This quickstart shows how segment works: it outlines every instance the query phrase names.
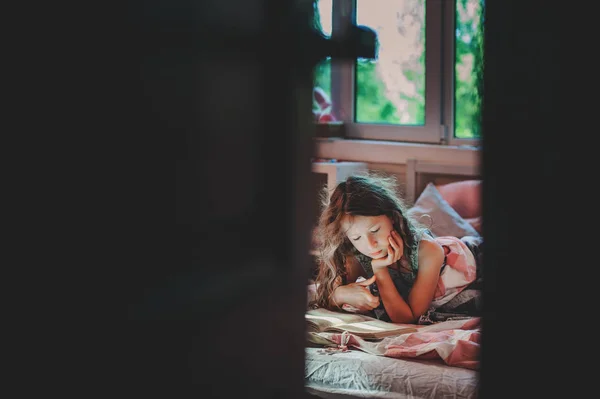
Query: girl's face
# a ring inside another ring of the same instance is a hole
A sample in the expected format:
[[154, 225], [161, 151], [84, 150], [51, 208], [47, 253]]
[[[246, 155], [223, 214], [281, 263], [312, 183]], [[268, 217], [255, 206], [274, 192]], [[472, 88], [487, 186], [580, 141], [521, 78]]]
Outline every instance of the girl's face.
[[[342, 220], [342, 227], [345, 232], [347, 237], [356, 249], [363, 254], [371, 258], [376, 259], [387, 257], [388, 248], [390, 245], [389, 238], [393, 229], [393, 224], [390, 218], [386, 215], [374, 216], [353, 216], [345, 215]], [[399, 241], [400, 250], [403, 251], [403, 243]]]

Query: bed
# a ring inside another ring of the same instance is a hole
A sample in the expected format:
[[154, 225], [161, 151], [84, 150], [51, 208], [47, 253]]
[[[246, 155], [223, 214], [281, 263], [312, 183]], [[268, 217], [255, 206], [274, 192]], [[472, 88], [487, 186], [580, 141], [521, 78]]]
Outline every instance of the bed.
[[306, 348], [305, 365], [305, 390], [311, 395], [324, 398], [476, 398], [478, 379], [476, 370], [448, 366], [438, 361], [426, 360], [399, 359], [379, 356], [356, 350], [352, 350], [330, 354], [322, 353], [320, 348]]
[[[478, 360], [480, 337], [480, 319], [476, 317], [459, 317], [445, 320], [433, 320], [431, 326], [419, 326], [422, 332], [406, 334], [400, 337], [389, 337], [377, 342], [366, 341], [352, 335], [336, 333], [326, 334], [326, 338], [337, 344], [324, 347], [310, 344], [305, 349], [305, 390], [309, 396], [325, 398], [476, 398], [478, 394]], [[437, 235], [471, 236], [482, 237], [480, 177], [477, 168], [469, 166], [459, 167], [409, 160], [407, 164], [407, 175], [405, 193], [412, 214], [417, 217], [423, 214], [433, 215], [432, 231]], [[480, 282], [471, 289], [465, 290], [463, 297], [474, 295], [480, 300]]]

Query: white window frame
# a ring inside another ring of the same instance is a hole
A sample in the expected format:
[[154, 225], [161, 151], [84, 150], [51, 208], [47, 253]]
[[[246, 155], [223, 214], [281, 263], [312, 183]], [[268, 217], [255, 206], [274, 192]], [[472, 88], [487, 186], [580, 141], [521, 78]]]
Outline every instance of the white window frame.
[[[426, 55], [425, 59], [426, 81], [426, 107], [425, 126], [408, 126], [385, 124], [355, 123], [355, 80], [356, 62], [331, 58], [331, 93], [334, 115], [343, 121], [346, 127], [346, 135], [347, 139], [395, 141], [456, 146], [480, 146], [480, 139], [454, 139], [454, 110], [455, 14], [455, 1], [441, 0], [426, 0]], [[332, 0], [332, 36], [343, 36], [349, 25], [356, 23], [356, 0]]]

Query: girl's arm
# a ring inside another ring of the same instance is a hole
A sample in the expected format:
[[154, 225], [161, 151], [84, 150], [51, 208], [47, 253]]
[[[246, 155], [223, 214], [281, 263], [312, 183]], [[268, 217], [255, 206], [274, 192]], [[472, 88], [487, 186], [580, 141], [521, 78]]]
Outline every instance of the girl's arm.
[[419, 265], [416, 279], [408, 297], [408, 303], [404, 300], [398, 292], [393, 282], [389, 273], [388, 267], [382, 267], [374, 268], [374, 273], [376, 277], [381, 300], [382, 300], [386, 311], [392, 322], [401, 323], [410, 323], [414, 322], [423, 314], [428, 310], [434, 295], [438, 281], [440, 272], [444, 259], [444, 250], [435, 240], [424, 237], [419, 246]]
[[333, 308], [340, 308], [344, 304], [350, 305], [361, 311], [369, 311], [379, 306], [380, 299], [371, 293], [368, 286], [375, 281], [375, 275], [367, 280], [357, 283], [355, 282], [357, 278], [361, 276], [366, 278], [366, 274], [358, 261], [353, 257], [346, 258], [346, 285], [341, 285], [341, 278], [338, 277], [337, 285], [332, 294], [330, 300], [330, 306]]

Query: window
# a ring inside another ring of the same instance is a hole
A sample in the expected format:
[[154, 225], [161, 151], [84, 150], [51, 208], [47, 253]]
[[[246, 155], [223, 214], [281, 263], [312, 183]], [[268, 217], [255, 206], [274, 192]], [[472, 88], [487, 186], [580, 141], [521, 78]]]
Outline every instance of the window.
[[[329, 122], [337, 119], [333, 113], [331, 101], [331, 57], [328, 57], [316, 66], [314, 76], [313, 103], [313, 113], [317, 122]], [[333, 0], [315, 0], [314, 5], [315, 11], [315, 26], [325, 37], [331, 37], [332, 31], [332, 22]]]
[[[481, 112], [483, 61], [483, 28], [484, 0], [315, 0], [316, 24], [325, 35], [341, 34], [346, 26], [353, 23], [370, 27], [378, 33], [378, 56], [376, 60], [359, 59], [354, 62], [328, 59], [318, 65], [315, 72], [315, 90], [331, 98], [325, 105], [333, 118], [320, 121], [342, 120], [347, 124], [346, 134], [351, 138], [460, 145], [465, 144], [476, 145], [481, 136], [480, 120]], [[320, 106], [315, 101], [315, 110]]]

